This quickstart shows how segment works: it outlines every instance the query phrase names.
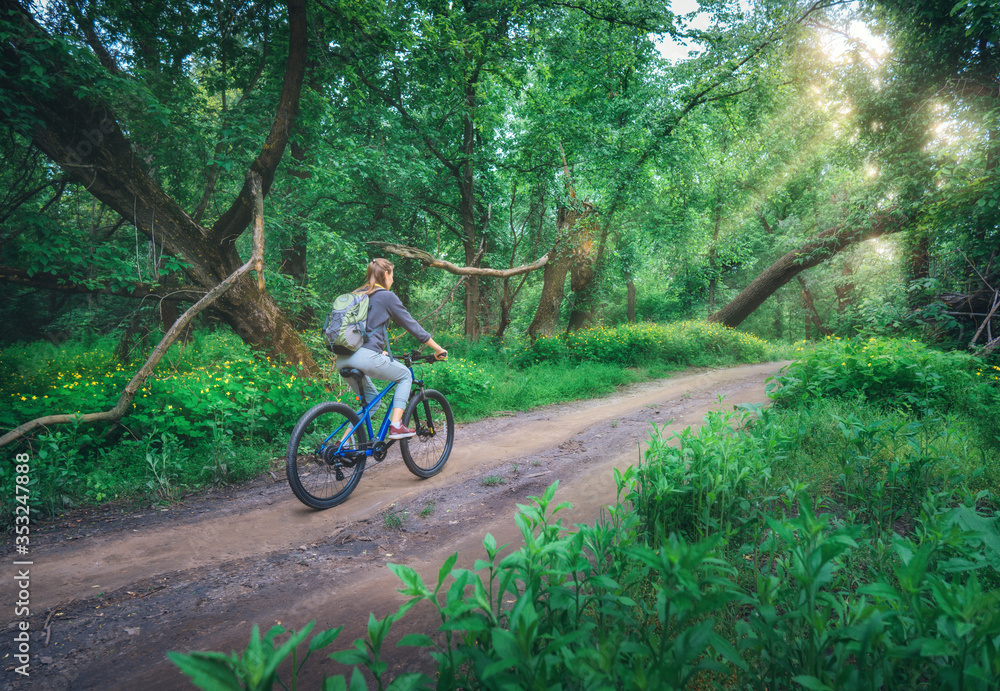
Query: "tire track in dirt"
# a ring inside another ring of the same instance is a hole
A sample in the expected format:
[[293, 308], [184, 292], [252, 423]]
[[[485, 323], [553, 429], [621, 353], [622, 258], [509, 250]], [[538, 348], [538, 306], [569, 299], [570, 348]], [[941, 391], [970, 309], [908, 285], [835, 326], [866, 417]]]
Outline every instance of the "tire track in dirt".
[[[344, 631], [331, 649], [341, 649], [366, 632], [369, 611], [382, 618], [404, 602], [386, 562], [407, 563], [433, 582], [444, 559], [457, 550], [461, 567], [469, 568], [483, 555], [482, 538], [489, 531], [502, 543], [516, 545], [520, 538], [512, 519], [517, 506], [558, 479], [557, 500], [572, 502], [572, 510], [561, 514], [564, 525], [595, 521], [603, 506], [616, 500], [612, 470], [637, 461], [652, 421], [670, 431], [696, 424], [725, 397], [723, 406], [765, 401], [764, 381], [786, 363], [768, 363], [691, 373], [634, 386], [603, 399], [558, 405], [459, 426], [449, 464], [440, 475], [420, 482], [407, 471], [395, 449], [382, 464], [368, 466], [357, 489], [345, 504], [323, 512], [310, 511], [293, 497], [282, 476], [216, 497], [185, 500], [184, 507], [136, 512], [102, 531], [71, 521], [38, 538], [42, 544], [34, 551], [32, 631], [41, 632], [47, 620], [49, 646], [36, 643], [31, 688], [192, 688], [165, 657], [167, 650], [213, 649], [227, 651], [244, 649], [254, 622], [265, 631], [276, 621], [295, 629], [316, 618], [318, 630], [344, 624]], [[435, 613], [415, 609], [393, 631], [389, 647], [406, 631], [436, 629]], [[312, 659], [302, 688], [314, 688], [322, 675], [340, 672], [330, 660]], [[404, 531], [387, 530], [382, 518], [388, 509], [408, 515]], [[390, 660], [396, 673], [422, 663], [401, 648]], [[505, 484], [489, 488], [480, 483], [487, 474], [504, 476]], [[12, 586], [3, 582], [0, 591], [11, 602]], [[7, 670], [13, 688], [26, 687]], [[418, 515], [431, 504], [434, 510], [425, 518]], [[0, 660], [7, 651], [5, 640], [0, 645]]]

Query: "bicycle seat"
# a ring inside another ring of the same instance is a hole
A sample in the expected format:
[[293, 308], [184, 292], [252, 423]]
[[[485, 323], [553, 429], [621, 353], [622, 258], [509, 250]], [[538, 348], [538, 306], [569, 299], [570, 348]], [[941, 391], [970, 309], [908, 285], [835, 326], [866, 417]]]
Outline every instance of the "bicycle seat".
[[345, 378], [352, 379], [362, 380], [365, 376], [363, 372], [355, 368], [351, 368], [343, 368], [339, 370], [340, 375]]

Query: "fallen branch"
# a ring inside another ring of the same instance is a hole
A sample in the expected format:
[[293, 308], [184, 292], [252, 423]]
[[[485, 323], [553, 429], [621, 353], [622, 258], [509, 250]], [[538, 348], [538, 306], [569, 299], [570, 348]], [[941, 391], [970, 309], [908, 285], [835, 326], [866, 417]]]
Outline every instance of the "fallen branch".
[[420, 249], [383, 242], [371, 241], [367, 243], [376, 246], [391, 254], [419, 261], [426, 267], [442, 269], [451, 273], [462, 276], [476, 275], [503, 278], [524, 274], [542, 268], [549, 261], [549, 255], [545, 254], [533, 263], [504, 270], [471, 266], [461, 267], [446, 261], [438, 259]]
[[988, 334], [987, 338], [988, 342], [990, 339], [991, 331], [990, 327], [992, 318], [1000, 306], [1000, 290], [995, 290], [992, 306], [982, 323], [971, 340], [970, 345], [974, 345], [984, 330], [985, 328]]
[[192, 320], [196, 316], [232, 287], [238, 279], [251, 270], [259, 270], [263, 260], [263, 200], [260, 174], [251, 170], [248, 174], [253, 201], [253, 252], [250, 260], [240, 267], [207, 293], [186, 311], [180, 317], [166, 333], [147, 360], [123, 390], [115, 407], [108, 411], [80, 415], [74, 414], [59, 414], [43, 416], [24, 423], [0, 437], [0, 448], [38, 428], [51, 425], [68, 424], [76, 422], [116, 422], [124, 416], [136, 395], [167, 351]]

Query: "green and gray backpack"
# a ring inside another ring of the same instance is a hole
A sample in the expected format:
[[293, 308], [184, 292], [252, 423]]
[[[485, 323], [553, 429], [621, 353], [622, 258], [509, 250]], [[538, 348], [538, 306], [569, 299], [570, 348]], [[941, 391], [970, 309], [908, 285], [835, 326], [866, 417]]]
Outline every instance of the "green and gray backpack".
[[324, 332], [328, 347], [333, 350], [345, 349], [351, 351], [355, 351], [368, 341], [372, 332], [367, 329], [366, 324], [369, 308], [369, 296], [365, 293], [347, 293], [339, 296], [334, 300], [331, 312], [324, 325]]

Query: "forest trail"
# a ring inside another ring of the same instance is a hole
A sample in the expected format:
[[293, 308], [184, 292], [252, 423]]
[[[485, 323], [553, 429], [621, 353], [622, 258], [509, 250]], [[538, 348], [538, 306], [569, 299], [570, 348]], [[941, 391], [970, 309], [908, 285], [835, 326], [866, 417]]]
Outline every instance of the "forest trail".
[[[520, 538], [513, 520], [517, 507], [558, 479], [557, 501], [570, 501], [573, 509], [559, 513], [564, 526], [594, 522], [617, 494], [611, 470], [636, 463], [654, 422], [668, 433], [699, 424], [706, 412], [742, 403], [765, 403], [764, 382], [786, 363], [768, 363], [681, 374], [671, 378], [627, 387], [604, 399], [555, 405], [458, 426], [453, 452], [442, 474], [421, 482], [407, 471], [395, 447], [383, 463], [369, 465], [357, 489], [343, 505], [323, 512], [312, 512], [294, 498], [278, 465], [273, 475], [242, 487], [192, 497], [166, 509], [73, 516], [32, 535], [31, 627], [33, 632], [31, 678], [26, 680], [13, 673], [11, 634], [0, 645], [4, 682], [12, 688], [53, 689], [160, 689], [193, 688], [166, 658], [167, 650], [243, 650], [255, 622], [265, 633], [275, 622], [296, 630], [315, 618], [317, 631], [343, 625], [345, 630], [328, 651], [346, 649], [355, 638], [365, 635], [369, 611], [382, 618], [405, 601], [386, 562], [409, 564], [434, 583], [440, 563], [458, 551], [458, 567], [472, 568], [475, 560], [484, 557], [482, 538], [491, 532], [500, 544], [518, 545]], [[391, 675], [423, 664], [407, 649], [394, 649], [394, 643], [405, 631], [435, 629], [434, 613], [415, 608], [393, 630], [389, 644]], [[302, 688], [317, 688], [323, 674], [343, 673], [331, 660], [317, 657], [308, 663]], [[17, 599], [13, 583], [3, 582], [0, 592], [8, 603]], [[403, 518], [402, 530], [384, 519], [388, 512]], [[484, 477], [503, 477], [502, 485], [484, 486]]]

